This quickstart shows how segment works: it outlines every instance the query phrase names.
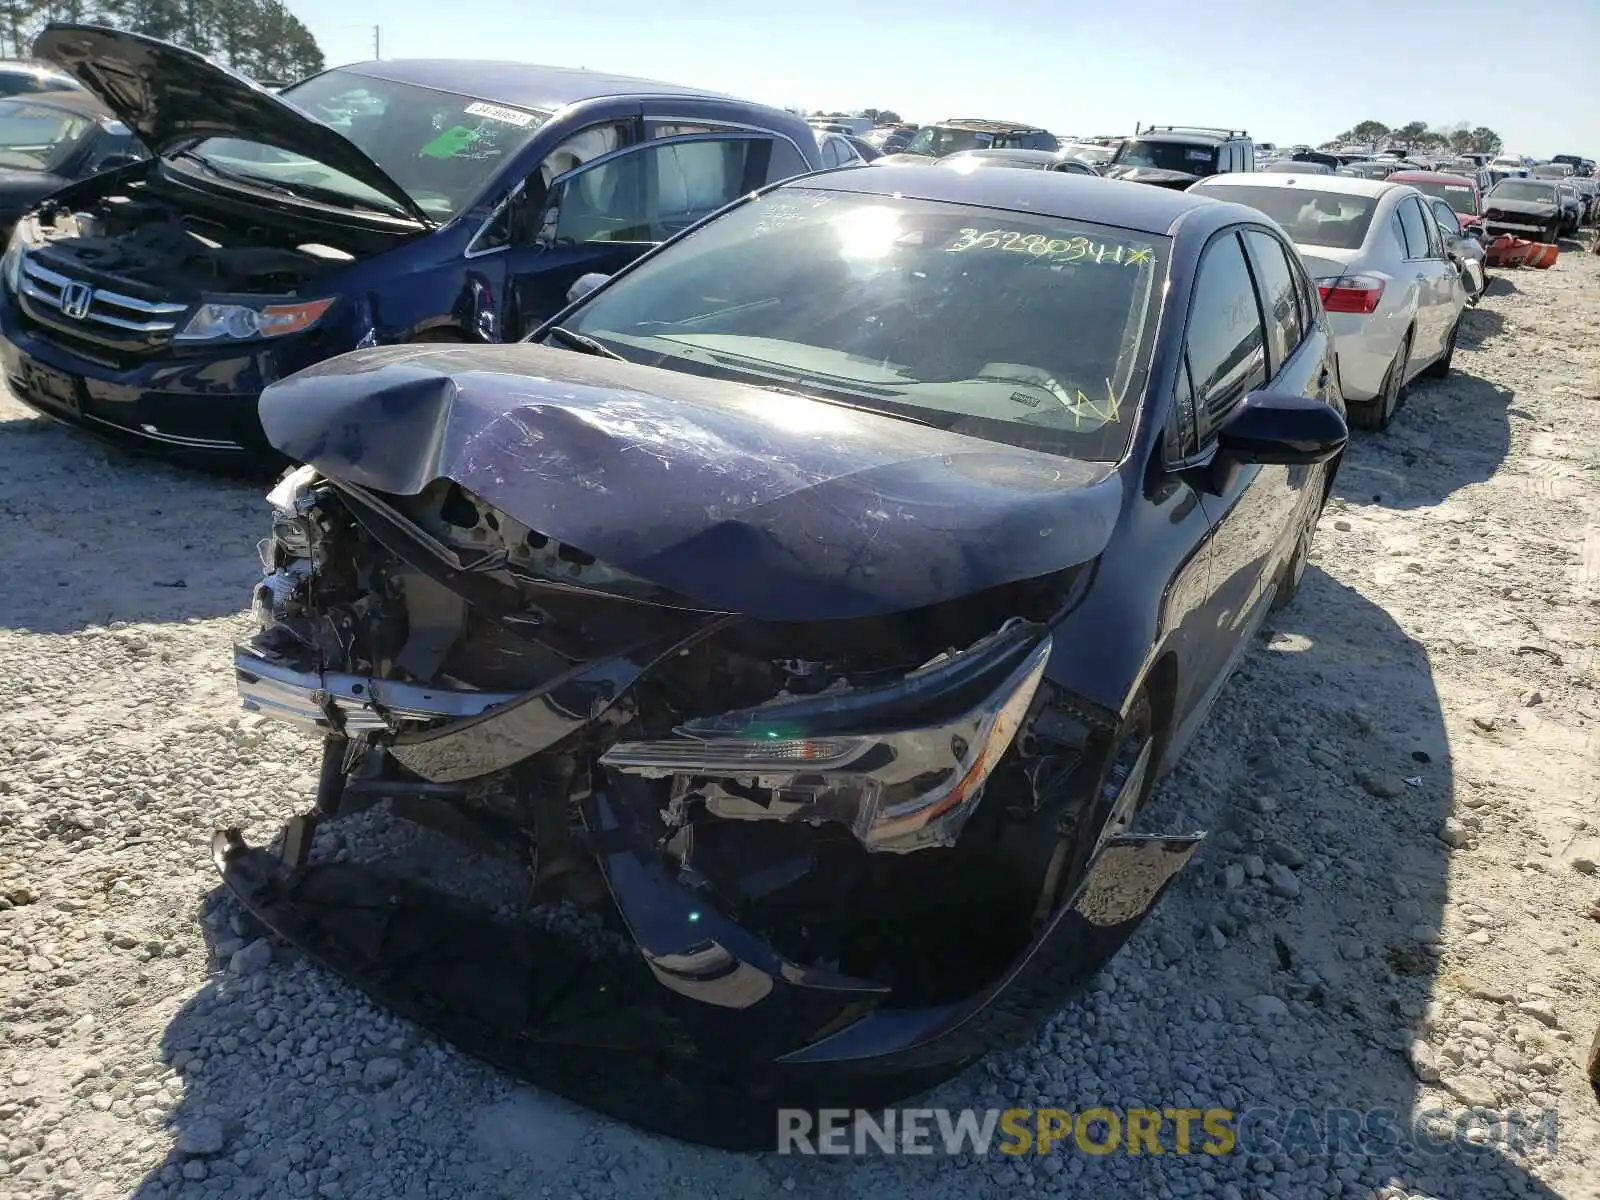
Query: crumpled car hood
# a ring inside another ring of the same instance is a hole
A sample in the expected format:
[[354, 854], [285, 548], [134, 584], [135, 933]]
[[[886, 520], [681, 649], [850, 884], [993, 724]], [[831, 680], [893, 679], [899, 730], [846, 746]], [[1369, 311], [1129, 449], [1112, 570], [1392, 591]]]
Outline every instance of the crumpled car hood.
[[769, 621], [851, 618], [900, 612], [1070, 567], [1098, 556], [1109, 540], [1123, 500], [1120, 480], [1111, 464], [1081, 462], [763, 389], [528, 344], [510, 346], [396, 346], [360, 351], [314, 366], [266, 389], [258, 410], [267, 438], [280, 451], [336, 480], [403, 497], [447, 477], [520, 522], [707, 607]]

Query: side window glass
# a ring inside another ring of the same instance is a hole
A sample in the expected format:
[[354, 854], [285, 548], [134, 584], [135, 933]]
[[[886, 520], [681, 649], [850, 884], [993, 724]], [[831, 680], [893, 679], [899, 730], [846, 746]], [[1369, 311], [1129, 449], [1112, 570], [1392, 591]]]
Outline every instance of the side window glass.
[[1250, 247], [1253, 263], [1257, 272], [1258, 289], [1262, 308], [1266, 314], [1266, 329], [1271, 352], [1270, 371], [1274, 376], [1301, 343], [1304, 331], [1294, 276], [1283, 245], [1274, 237], [1264, 232], [1251, 230], [1244, 235]]
[[1169, 463], [1177, 463], [1197, 452], [1194, 398], [1187, 356], [1180, 360], [1174, 395], [1174, 406], [1165, 431], [1164, 439], [1166, 458]]
[[531, 225], [556, 178], [625, 144], [632, 129], [632, 122], [620, 122], [594, 126], [580, 131], [560, 144], [545, 157], [538, 168], [524, 183], [522, 193], [514, 196], [497, 211], [470, 246], [469, 253], [477, 254], [512, 244], [531, 244], [539, 231]]
[[656, 123], [651, 126], [649, 134], [650, 139], [667, 138], [721, 132], [726, 127], [717, 127], [701, 124], [685, 124], [681, 123], [669, 124]]
[[1433, 213], [1441, 231], [1447, 235], [1452, 234], [1460, 235], [1461, 230], [1460, 221], [1454, 211], [1445, 200], [1434, 200], [1432, 204]]
[[834, 167], [839, 164], [837, 141], [831, 137], [823, 139], [821, 147], [821, 164], [824, 169]]
[[1426, 206], [1422, 206], [1424, 221], [1429, 243], [1429, 255], [1433, 258], [1444, 258], [1444, 252], [1442, 234], [1438, 223], [1432, 212]]
[[1198, 442], [1202, 445], [1248, 392], [1263, 385], [1267, 377], [1265, 341], [1254, 284], [1237, 235], [1231, 234], [1216, 239], [1208, 248], [1200, 266], [1191, 307], [1186, 342], [1194, 392]]
[[1398, 209], [1391, 215], [1388, 225], [1390, 237], [1396, 250], [1402, 258], [1409, 257], [1409, 251], [1399, 214]]
[[566, 140], [549, 153], [541, 163], [538, 172], [544, 191], [557, 178], [593, 160], [620, 148], [624, 144], [630, 123], [615, 123], [595, 126], [582, 130]]
[[598, 242], [659, 242], [735, 199], [765, 177], [772, 144], [767, 139], [723, 138], [703, 141], [653, 141], [567, 178], [554, 190], [541, 227], [541, 240], [558, 247]]
[[1429, 239], [1424, 216], [1414, 198], [1408, 196], [1400, 202], [1399, 217], [1404, 237], [1407, 259], [1419, 259], [1427, 257], [1429, 253]]

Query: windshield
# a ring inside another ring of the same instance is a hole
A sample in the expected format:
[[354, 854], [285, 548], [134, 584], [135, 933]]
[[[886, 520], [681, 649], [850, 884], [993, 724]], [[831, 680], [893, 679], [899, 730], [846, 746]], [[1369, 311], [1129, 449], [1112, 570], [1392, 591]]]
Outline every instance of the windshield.
[[64, 164], [95, 123], [89, 119], [56, 107], [19, 100], [0, 100], [0, 167], [49, 172]]
[[1431, 181], [1407, 181], [1409, 185], [1430, 196], [1444, 199], [1457, 214], [1466, 215], [1476, 215], [1478, 211], [1472, 186], [1465, 184], [1448, 184]]
[[951, 204], [789, 187], [745, 203], [641, 265], [570, 316], [567, 326], [637, 363], [756, 384], [920, 421], [990, 440], [1096, 461], [1115, 461], [1128, 445], [1142, 383], [1135, 383], [1165, 278], [1169, 240], [1067, 220]]
[[[548, 114], [484, 102], [471, 97], [334, 70], [285, 90], [282, 97], [342, 134], [386, 172], [431, 217], [446, 221], [467, 207], [508, 159], [521, 150], [548, 118]], [[251, 177], [279, 186], [393, 212], [394, 201], [353, 178], [306, 157], [243, 138], [220, 137], [203, 140], [191, 150], [226, 172]]]
[[941, 157], [963, 150], [991, 147], [996, 143], [996, 137], [992, 132], [946, 127], [923, 127], [908, 143], [903, 152]]
[[1359, 249], [1365, 240], [1377, 203], [1376, 198], [1288, 187], [1270, 187], [1245, 184], [1204, 184], [1192, 189], [1200, 196], [1247, 205], [1263, 213], [1277, 222], [1298, 246], [1317, 246], [1341, 249]]
[[1124, 143], [1112, 160], [1117, 165], [1154, 168], [1196, 175], [1210, 174], [1216, 170], [1216, 147], [1191, 143], [1134, 139]]
[[1490, 194], [1492, 199], [1550, 204], [1558, 204], [1555, 185], [1548, 183], [1540, 183], [1529, 180], [1506, 180], [1497, 185]]

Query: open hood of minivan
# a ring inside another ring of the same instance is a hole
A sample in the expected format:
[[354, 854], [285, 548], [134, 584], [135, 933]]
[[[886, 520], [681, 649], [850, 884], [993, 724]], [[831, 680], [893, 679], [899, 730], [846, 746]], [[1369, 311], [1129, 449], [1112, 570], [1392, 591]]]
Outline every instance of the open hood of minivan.
[[268, 90], [193, 51], [157, 39], [96, 25], [51, 23], [35, 42], [33, 54], [66, 70], [98, 98], [156, 154], [209, 137], [237, 137], [300, 154], [347, 175], [385, 195], [426, 226], [436, 224], [390, 175], [344, 136]]

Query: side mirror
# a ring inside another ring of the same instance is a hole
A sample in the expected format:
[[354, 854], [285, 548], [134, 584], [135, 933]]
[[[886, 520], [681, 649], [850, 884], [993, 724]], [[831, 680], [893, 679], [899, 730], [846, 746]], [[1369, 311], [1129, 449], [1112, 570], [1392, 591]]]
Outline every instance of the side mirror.
[[565, 298], [569, 304], [575, 303], [604, 283], [610, 278], [609, 274], [592, 272], [582, 275], [569, 289]]
[[1263, 391], [1250, 394], [1218, 432], [1218, 453], [1238, 462], [1266, 465], [1316, 465], [1332, 459], [1345, 448], [1349, 435], [1346, 421], [1337, 410], [1321, 400], [1298, 395]]

